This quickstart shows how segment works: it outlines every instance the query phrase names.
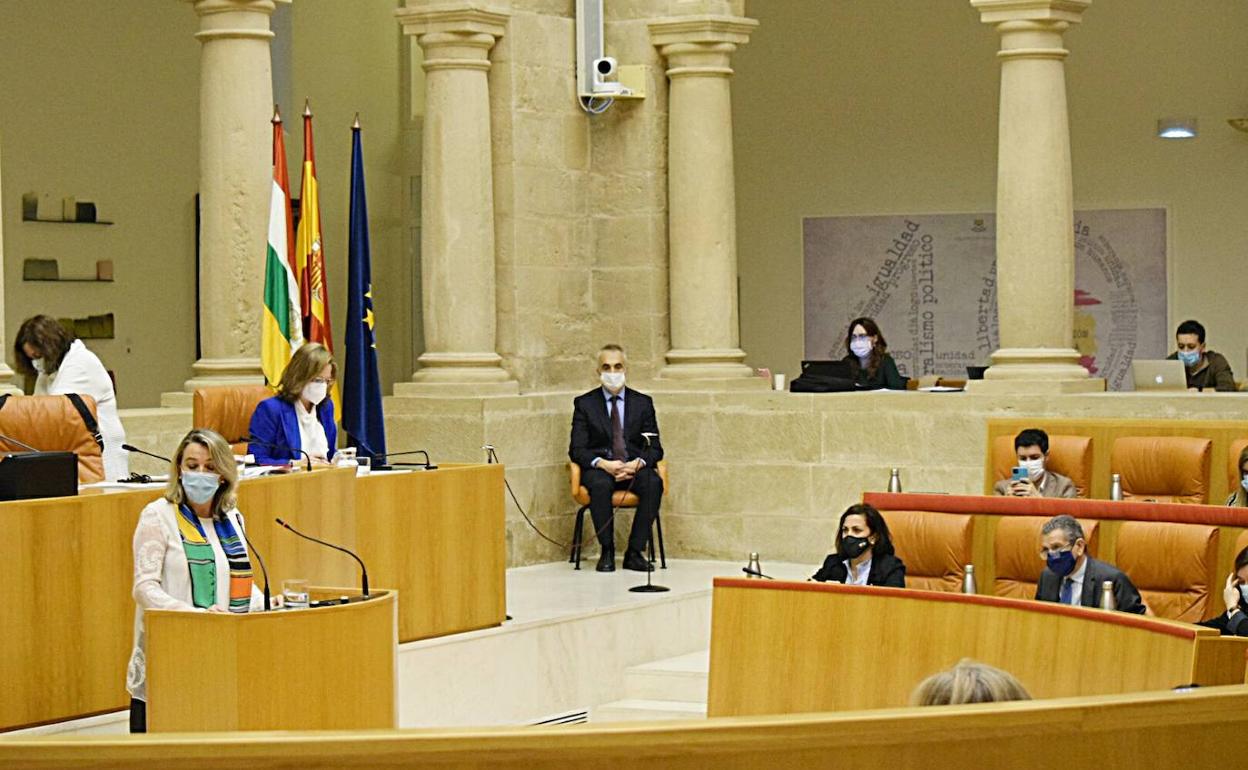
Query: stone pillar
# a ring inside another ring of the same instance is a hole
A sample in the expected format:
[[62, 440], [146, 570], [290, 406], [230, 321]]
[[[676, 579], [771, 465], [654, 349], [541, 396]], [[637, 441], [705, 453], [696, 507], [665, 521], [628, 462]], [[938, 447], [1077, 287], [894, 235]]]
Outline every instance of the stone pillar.
[[998, 58], [1001, 63], [996, 227], [998, 312], [1001, 348], [994, 352], [984, 380], [968, 383], [973, 390], [1003, 392], [1075, 392], [1104, 389], [1104, 380], [1089, 378], [1073, 345], [1074, 246], [1071, 159], [1064, 68], [1063, 32], [1078, 21], [1091, 0], [971, 0], [983, 22], [994, 26], [1002, 39]]
[[671, 347], [658, 377], [677, 380], [724, 380], [750, 377], [753, 371], [744, 364], [745, 354], [740, 348], [739, 333], [735, 205], [729, 59], [737, 46], [747, 42], [758, 21], [742, 17], [706, 15], [671, 17], [649, 23], [652, 42], [668, 62], [669, 93], [668, 170], [670, 319]]
[[277, 3], [291, 0], [189, 0], [201, 22], [196, 37], [200, 42], [200, 212], [199, 315], [201, 354], [193, 366], [194, 376], [185, 386], [188, 392], [203, 386], [263, 382], [259, 358], [263, 270], [271, 189], [272, 149], [271, 117], [273, 106], [269, 19]]
[[519, 393], [518, 384], [503, 367], [496, 349], [496, 292], [492, 155], [488, 74], [490, 67], [489, 52], [505, 30], [508, 14], [470, 1], [410, 0], [396, 13], [405, 33], [414, 37], [423, 50], [426, 85], [422, 155], [422, 303], [426, 348], [410, 383], [396, 383], [395, 395], [503, 395]]
[[[12, 344], [12, 340], [7, 336], [5, 328], [4, 263], [3, 234], [3, 217], [0, 215], [0, 343], [7, 347]], [[0, 355], [0, 394], [21, 394], [21, 390], [15, 382], [15, 373], [6, 360], [8, 356]], [[0, 202], [0, 212], [3, 212], [2, 202]]]

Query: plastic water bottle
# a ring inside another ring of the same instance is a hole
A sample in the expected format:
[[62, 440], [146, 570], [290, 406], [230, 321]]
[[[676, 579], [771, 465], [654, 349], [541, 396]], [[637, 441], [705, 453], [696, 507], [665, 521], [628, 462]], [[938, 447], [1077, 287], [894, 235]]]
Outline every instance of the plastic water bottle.
[[962, 584], [962, 594], [977, 594], [977, 588], [973, 564], [966, 564]]
[[901, 493], [902, 489], [899, 471], [899, 468], [892, 468], [890, 474], [887, 490], [890, 493]]
[[1113, 501], [1121, 501], [1123, 498], [1120, 474], [1115, 473], [1111, 475], [1111, 482], [1110, 499]]
[[1117, 609], [1116, 604], [1116, 599], [1114, 594], [1112, 581], [1107, 580], [1102, 583], [1100, 606], [1101, 610], [1113, 611]]

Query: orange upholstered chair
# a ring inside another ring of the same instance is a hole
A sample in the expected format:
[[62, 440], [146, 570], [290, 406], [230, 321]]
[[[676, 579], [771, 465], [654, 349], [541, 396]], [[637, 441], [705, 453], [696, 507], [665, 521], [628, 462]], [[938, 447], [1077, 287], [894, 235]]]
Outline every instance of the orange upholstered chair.
[[1222, 590], [1215, 573], [1219, 532], [1216, 526], [1159, 522], [1124, 522], [1118, 533], [1115, 551], [1115, 565], [1129, 576], [1150, 609], [1159, 617], [1194, 623], [1209, 616], [1211, 590]]
[[1212, 442], [1208, 439], [1189, 437], [1123, 437], [1115, 440], [1111, 450], [1110, 472], [1120, 474], [1124, 500], [1140, 500], [1164, 502], [1203, 504], [1207, 502]]
[[[994, 537], [994, 558], [996, 574], [992, 588], [993, 595], [1029, 599], [1034, 598], [1039, 577], [1046, 564], [1039, 554], [1041, 528], [1049, 518], [1041, 516], [1003, 516], [998, 522]], [[1099, 542], [1099, 522], [1094, 520], [1078, 520], [1084, 531], [1089, 553], [1095, 558]]]
[[916, 511], [889, 511], [884, 514], [896, 553], [906, 566], [906, 587], [918, 589], [953, 592], [960, 592], [964, 569], [972, 560], [973, 515]]
[[[589, 508], [590, 498], [588, 489], [581, 484], [582, 469], [577, 463], [569, 462], [570, 484], [572, 497], [579, 506], [576, 515], [571, 552], [569, 562], [575, 565], [575, 569], [580, 570], [580, 565], [585, 517]], [[666, 570], [665, 548], [663, 540], [660, 513], [656, 515], [649, 542], [650, 562], [654, 564], [654, 551], [656, 539], [655, 530], [657, 530], [657, 541], [661, 567]], [[612, 502], [615, 508], [636, 508], [640, 500], [636, 495], [626, 490], [618, 490], [613, 493]], [[660, 460], [655, 467], [662, 483], [663, 493], [666, 498], [670, 487], [666, 460]]]
[[[79, 483], [93, 483], [105, 480], [101, 447], [87, 429], [81, 416], [68, 397], [61, 395], [49, 396], [12, 396], [4, 400], [0, 412], [0, 433], [44, 451], [72, 451], [77, 455]], [[82, 400], [93, 416], [98, 415], [93, 397], [81, 395]], [[23, 451], [22, 447], [0, 441], [0, 451]]]
[[195, 389], [193, 396], [193, 427], [210, 429], [218, 433], [230, 443], [235, 453], [246, 454], [251, 418], [257, 405], [274, 394], [270, 388], [264, 385], [226, 386]]
[[[1057, 473], [1070, 478], [1076, 487], [1078, 497], [1087, 498], [1090, 494], [1093, 460], [1092, 439], [1086, 436], [1064, 435], [1049, 435], [1050, 446], [1047, 467]], [[990, 484], [1009, 477], [1012, 469], [1017, 463], [1017, 456], [1013, 444], [1014, 436], [1002, 435], [994, 438], [991, 449], [993, 462], [993, 477]]]

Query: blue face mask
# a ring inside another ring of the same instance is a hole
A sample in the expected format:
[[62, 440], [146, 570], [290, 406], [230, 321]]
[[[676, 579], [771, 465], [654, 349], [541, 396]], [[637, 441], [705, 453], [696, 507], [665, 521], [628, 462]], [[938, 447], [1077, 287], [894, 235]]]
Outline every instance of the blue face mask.
[[1241, 480], [1241, 487], [1248, 493], [1248, 477], [1242, 477]]
[[1060, 577], [1064, 577], [1070, 574], [1074, 570], [1076, 560], [1072, 550], [1065, 550], [1055, 553], [1050, 552], [1046, 556], [1046, 561], [1048, 569]]
[[201, 505], [207, 503], [212, 500], [220, 484], [221, 477], [217, 474], [211, 473], [188, 471], [183, 471], [181, 475], [181, 483], [186, 497], [192, 504]]
[[1239, 585], [1238, 588], [1244, 603], [1248, 603], [1248, 585]]
[[1183, 362], [1186, 367], [1190, 368], [1196, 366], [1201, 357], [1200, 351], [1196, 350], [1194, 351], [1178, 351], [1178, 359]]

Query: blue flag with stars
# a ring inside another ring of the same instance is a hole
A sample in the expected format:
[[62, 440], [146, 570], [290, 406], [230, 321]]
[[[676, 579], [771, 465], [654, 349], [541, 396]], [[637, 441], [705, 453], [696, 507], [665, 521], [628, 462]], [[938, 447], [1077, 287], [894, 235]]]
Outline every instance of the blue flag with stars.
[[375, 319], [372, 296], [369, 236], [360, 127], [357, 119], [353, 127], [348, 264], [348, 300], [345, 335], [345, 361], [343, 383], [342, 425], [349, 446], [357, 447], [359, 455], [372, 457], [374, 464], [381, 463], [386, 452], [384, 424], [375, 335]]

